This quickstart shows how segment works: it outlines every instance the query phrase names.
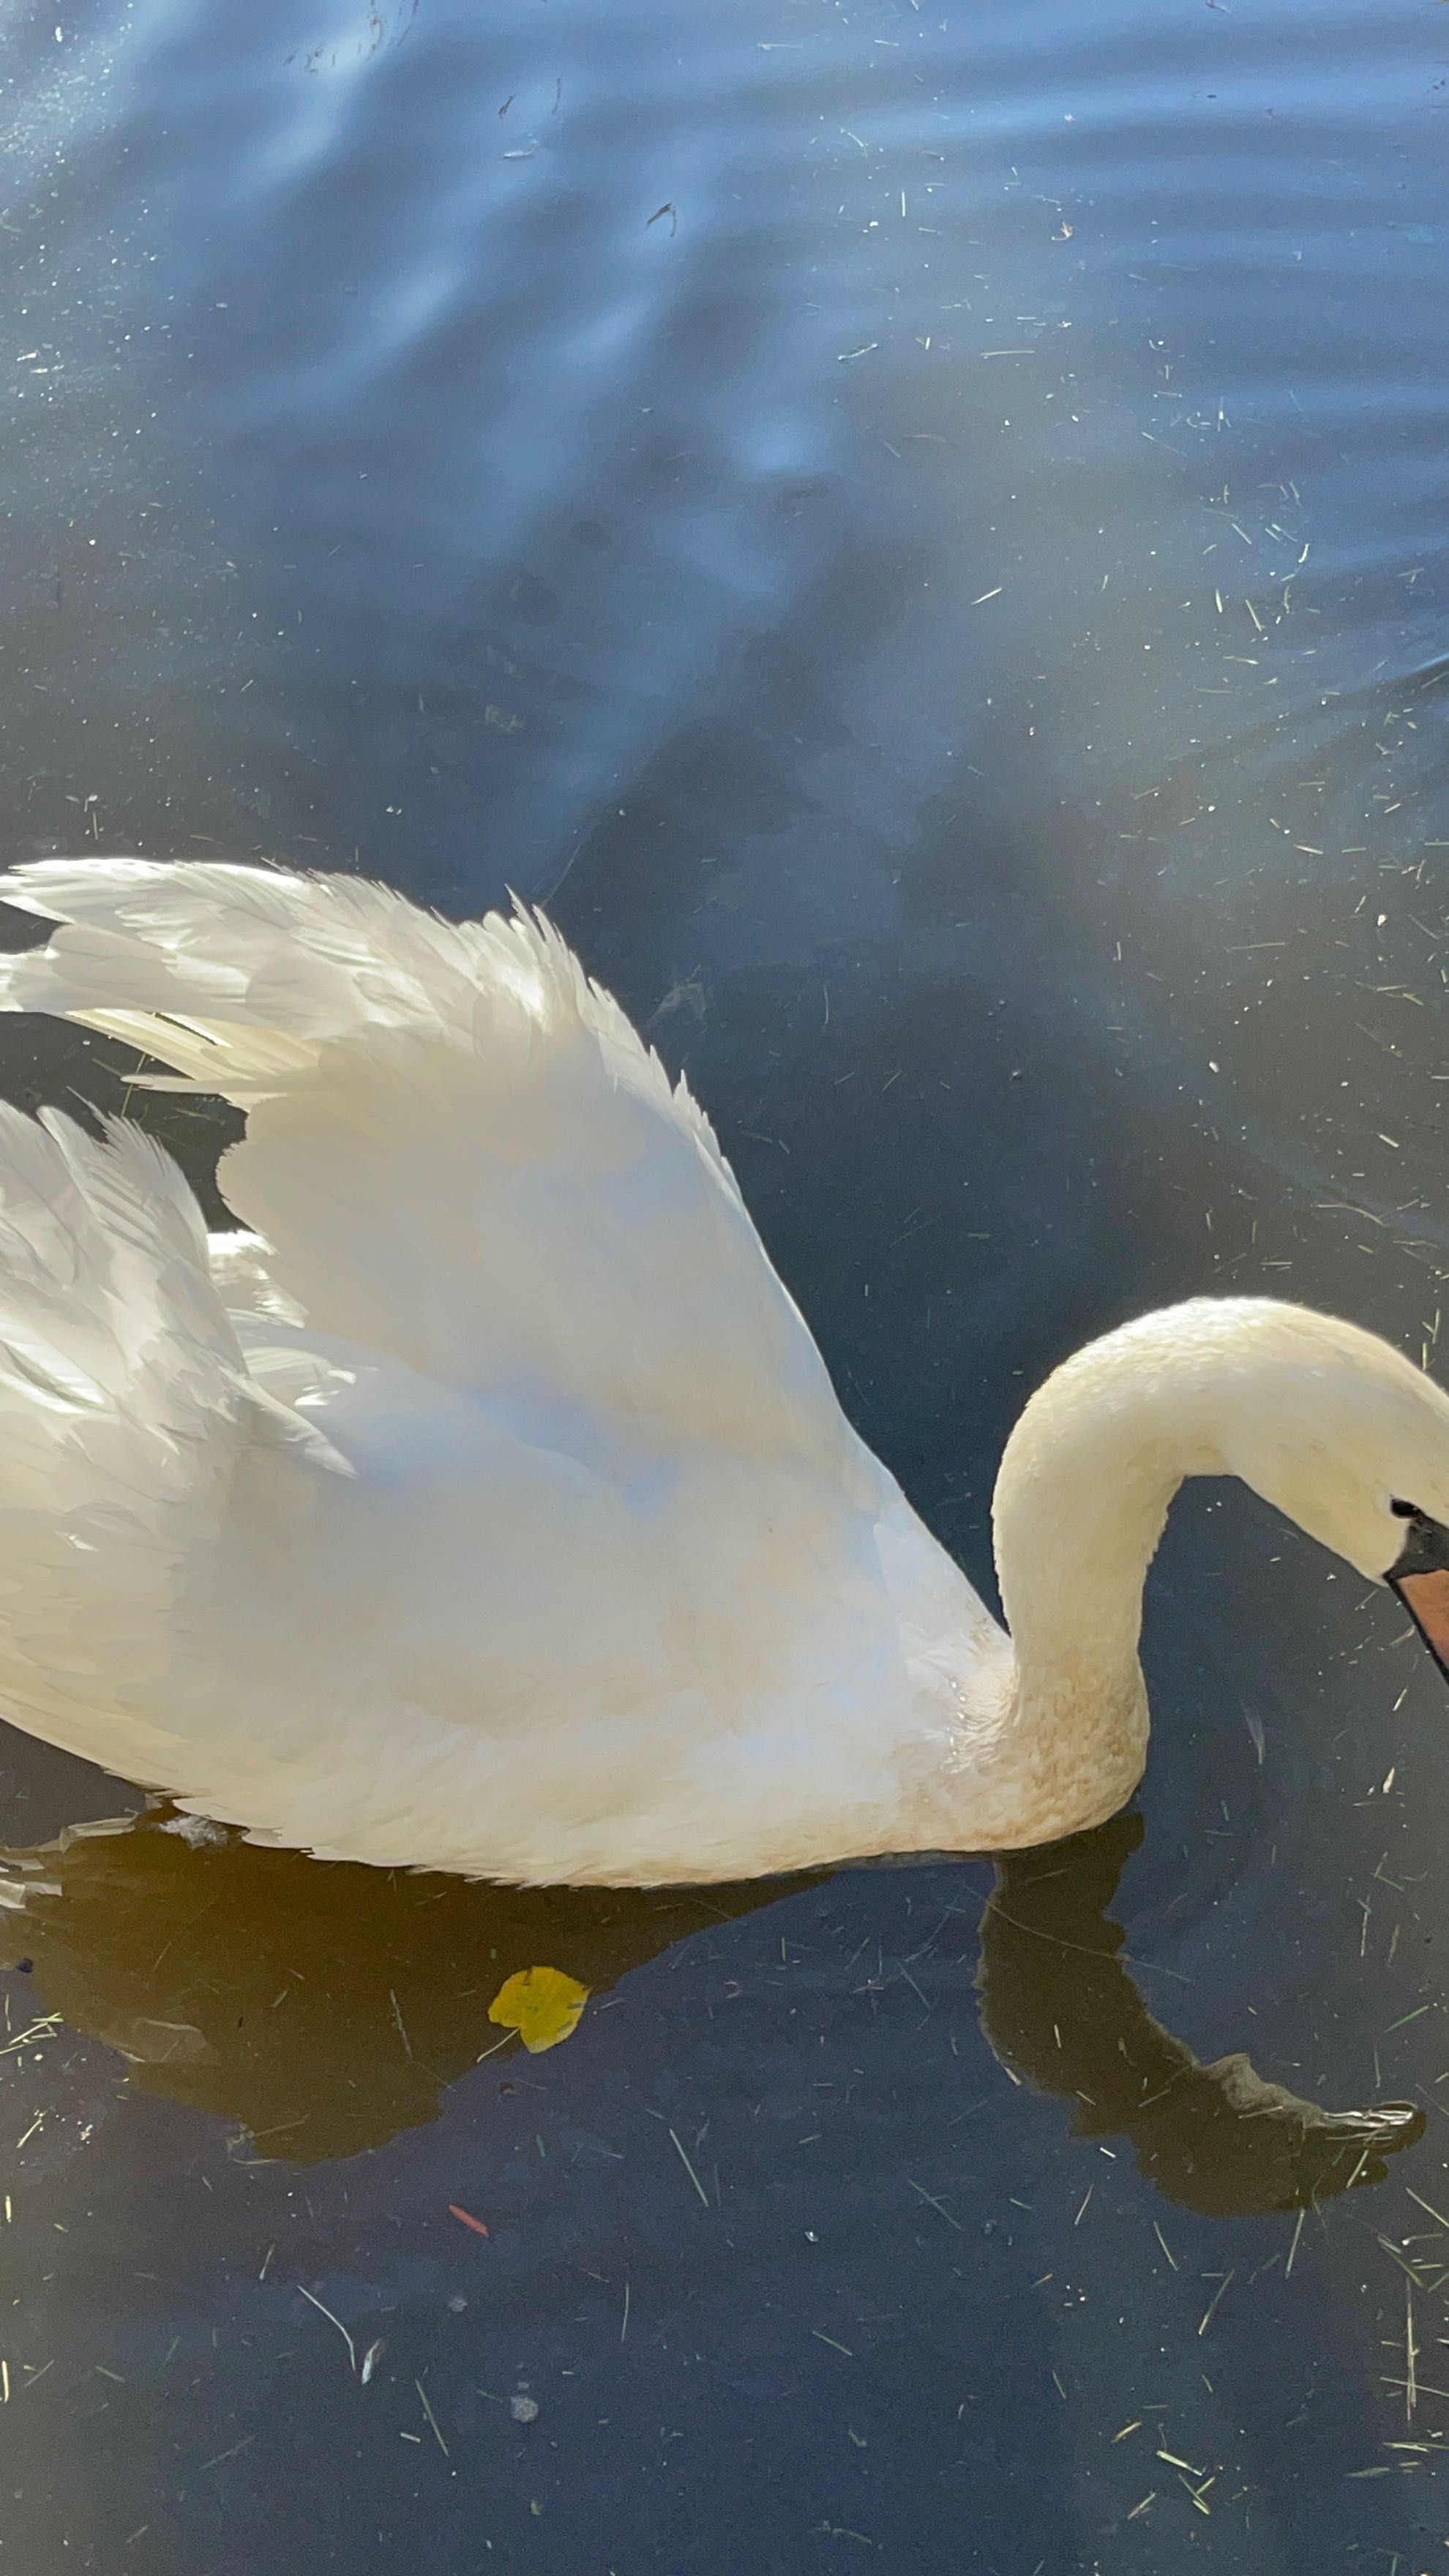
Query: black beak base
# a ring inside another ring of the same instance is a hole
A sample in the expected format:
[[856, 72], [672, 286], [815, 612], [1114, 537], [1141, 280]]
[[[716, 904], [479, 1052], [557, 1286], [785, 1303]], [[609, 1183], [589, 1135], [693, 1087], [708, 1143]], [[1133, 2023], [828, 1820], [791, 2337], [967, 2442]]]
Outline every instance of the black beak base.
[[1405, 1544], [1386, 1578], [1411, 1617], [1445, 1679], [1449, 1682], [1449, 1528], [1418, 1511], [1406, 1516]]

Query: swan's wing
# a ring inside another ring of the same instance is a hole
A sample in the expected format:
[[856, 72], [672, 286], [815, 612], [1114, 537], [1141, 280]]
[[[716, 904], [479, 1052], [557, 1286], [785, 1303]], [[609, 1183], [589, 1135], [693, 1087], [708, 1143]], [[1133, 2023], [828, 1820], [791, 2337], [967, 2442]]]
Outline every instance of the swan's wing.
[[311, 1443], [316, 1435], [249, 1383], [234, 1330], [208, 1275], [206, 1233], [196, 1201], [174, 1163], [135, 1128], [116, 1122], [99, 1142], [54, 1112], [38, 1122], [0, 1105], [0, 1713], [74, 1750], [98, 1755], [143, 1780], [169, 1776], [168, 1746], [149, 1716], [169, 1657], [168, 1624], [188, 1562], [216, 1520], [241, 1447], [250, 1441]]
[[222, 1094], [248, 1112], [248, 1136], [225, 1160], [224, 1188], [238, 1211], [273, 1247], [272, 1276], [318, 1325], [450, 1379], [659, 1424], [664, 1440], [691, 1434], [844, 1460], [854, 1449], [809, 1330], [770, 1265], [707, 1121], [547, 924], [529, 915], [451, 926], [373, 884], [214, 863], [38, 862], [0, 879], [3, 897], [60, 924], [45, 948], [0, 960], [0, 1007], [57, 1013], [119, 1035], [177, 1068], [185, 1086]]

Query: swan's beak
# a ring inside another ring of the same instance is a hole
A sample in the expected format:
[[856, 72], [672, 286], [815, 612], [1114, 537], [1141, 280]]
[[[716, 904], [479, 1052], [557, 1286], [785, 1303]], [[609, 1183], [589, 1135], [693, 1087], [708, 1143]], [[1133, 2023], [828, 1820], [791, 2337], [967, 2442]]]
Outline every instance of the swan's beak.
[[1445, 1678], [1449, 1681], [1449, 1530], [1426, 1515], [1416, 1514], [1408, 1525], [1407, 1543], [1386, 1579], [1404, 1604]]

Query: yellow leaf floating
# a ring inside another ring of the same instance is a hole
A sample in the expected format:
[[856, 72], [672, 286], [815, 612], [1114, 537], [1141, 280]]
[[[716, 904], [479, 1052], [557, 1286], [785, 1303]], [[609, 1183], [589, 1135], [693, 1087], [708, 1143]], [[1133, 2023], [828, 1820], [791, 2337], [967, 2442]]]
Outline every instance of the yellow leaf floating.
[[489, 2020], [502, 2027], [516, 2030], [529, 2053], [542, 2053], [571, 2036], [578, 2024], [591, 1989], [563, 1972], [548, 1965], [536, 1965], [510, 1975], [489, 2006]]

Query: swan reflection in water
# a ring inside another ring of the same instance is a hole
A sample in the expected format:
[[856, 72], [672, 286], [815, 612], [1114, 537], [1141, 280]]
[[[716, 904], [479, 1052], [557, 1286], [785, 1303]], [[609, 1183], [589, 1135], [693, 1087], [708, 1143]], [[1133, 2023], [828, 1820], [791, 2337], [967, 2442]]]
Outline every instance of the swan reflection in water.
[[1208, 2215], [1243, 2216], [1295, 2210], [1385, 2178], [1384, 2157], [1419, 2141], [1425, 2113], [1401, 2102], [1335, 2113], [1259, 2076], [1241, 2051], [1204, 2065], [1149, 2013], [1120, 1956], [1124, 1932], [1106, 1916], [1124, 1864], [1143, 1838], [1141, 1815], [1128, 1813], [1095, 1830], [1001, 1860], [983, 1919], [979, 1986], [982, 2028], [999, 2060], [1035, 2087], [1075, 2101], [1074, 2133], [1093, 2140], [1117, 2135], [1129, 2140], [1139, 2169], [1168, 2199]]
[[[824, 1882], [822, 1876], [665, 1890], [510, 1889], [435, 1875], [392, 1873], [261, 1847], [162, 1810], [72, 1830], [39, 1850], [0, 1852], [0, 1967], [33, 1967], [39, 2003], [126, 2057], [133, 2083], [241, 2125], [256, 2155], [304, 2165], [357, 2153], [435, 2116], [445, 2088], [491, 2051], [518, 2045], [499, 2025], [525, 1972], [545, 1968], [564, 2004], [534, 2041], [564, 2037], [578, 2015], [568, 1998], [597, 1993], [685, 1938]], [[1036, 2089], [1068, 2098], [1078, 2136], [1127, 2138], [1143, 2174], [1171, 2200], [1224, 2216], [1290, 2210], [1384, 2178], [1384, 2160], [1421, 2136], [1424, 2115], [1402, 2104], [1332, 2114], [1259, 2077], [1241, 2054], [1205, 2066], [1151, 2016], [1119, 1955], [1124, 1935], [1105, 1915], [1142, 1822], [1130, 1815], [1065, 1842], [1001, 1859], [983, 1917], [978, 1985], [982, 2027], [1000, 2062]]]

